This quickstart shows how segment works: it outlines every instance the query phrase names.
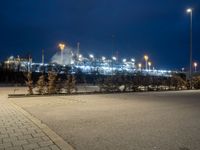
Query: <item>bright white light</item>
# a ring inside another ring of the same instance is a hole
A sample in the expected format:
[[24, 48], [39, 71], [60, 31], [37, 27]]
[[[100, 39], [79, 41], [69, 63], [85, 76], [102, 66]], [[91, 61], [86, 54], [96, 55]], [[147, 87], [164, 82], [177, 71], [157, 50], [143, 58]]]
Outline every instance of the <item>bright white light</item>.
[[194, 63], [194, 67], [197, 67], [198, 64], [195, 62]]
[[103, 55], [102, 60], [104, 61], [106, 59]]
[[117, 60], [117, 58], [113, 56], [112, 58], [113, 60]]
[[126, 59], [123, 59], [124, 64], [126, 61]]
[[141, 62], [140, 64], [139, 62], [138, 67], [141, 68], [142, 66]]
[[78, 56], [78, 60], [81, 61], [82, 61], [83, 57], [81, 54]]
[[94, 58], [94, 55], [90, 54], [89, 56], [90, 58]]
[[187, 10], [187, 13], [191, 13], [192, 11], [191, 7], [190, 9], [189, 7]]
[[135, 59], [133, 58], [130, 60], [133, 62], [135, 62]]
[[74, 61], [71, 61], [71, 64], [74, 64]]

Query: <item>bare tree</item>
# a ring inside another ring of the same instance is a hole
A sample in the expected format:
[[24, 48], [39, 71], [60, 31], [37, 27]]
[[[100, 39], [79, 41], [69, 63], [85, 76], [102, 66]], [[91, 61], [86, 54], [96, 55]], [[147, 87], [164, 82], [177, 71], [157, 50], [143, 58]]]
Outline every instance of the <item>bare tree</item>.
[[30, 72], [29, 71], [26, 75], [27, 81], [25, 81], [27, 86], [28, 86], [28, 94], [32, 95], [33, 93], [33, 86], [32, 73]]
[[50, 71], [49, 73], [48, 71], [48, 93], [51, 94], [55, 94], [56, 92], [56, 82], [57, 74], [54, 72]]
[[41, 75], [38, 80], [37, 83], [37, 89], [39, 90], [37, 90], [39, 94], [45, 94], [45, 86], [46, 88], [45, 76], [43, 75]]
[[76, 92], [76, 81], [75, 76], [69, 75], [67, 75], [67, 79], [65, 84], [66, 86], [65, 85], [66, 91], [68, 94], [71, 94], [74, 89]]

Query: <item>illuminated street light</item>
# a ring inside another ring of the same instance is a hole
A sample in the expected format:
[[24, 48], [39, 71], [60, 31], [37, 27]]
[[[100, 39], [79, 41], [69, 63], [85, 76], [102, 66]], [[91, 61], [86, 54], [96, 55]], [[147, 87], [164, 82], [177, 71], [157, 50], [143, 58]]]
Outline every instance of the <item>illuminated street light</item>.
[[192, 89], [192, 16], [193, 10], [190, 8], [188, 8], [187, 11], [188, 14], [190, 14], [190, 57], [189, 55], [190, 59], [190, 64], [189, 77], [190, 85], [190, 89]]
[[197, 70], [197, 66], [198, 66], [197, 62], [193, 62], [195, 63], [193, 64], [195, 69], [195, 73]]
[[82, 59], [82, 55], [81, 54], [78, 56], [78, 60], [81, 61]]
[[93, 56], [95, 55], [91, 54], [88, 56], [92, 59], [95, 57]]
[[142, 65], [140, 62], [138, 65], [139, 70], [141, 71]]
[[150, 71], [152, 63], [150, 61], [148, 63], [149, 69]]
[[146, 64], [146, 71], [148, 67], [148, 61], [149, 57], [146, 55], [144, 55], [144, 59]]
[[[111, 61], [112, 74], [113, 76], [113, 61]], [[118, 59], [114, 56], [113, 55], [112, 60], [116, 61]]]
[[124, 63], [128, 60], [125, 59], [123, 59], [123, 63]]
[[192, 11], [191, 7], [190, 9], [189, 7], [187, 10], [187, 13], [191, 13]]
[[144, 55], [145, 62], [146, 61], [150, 58], [146, 55]]
[[118, 59], [114, 56], [111, 58], [116, 61]]

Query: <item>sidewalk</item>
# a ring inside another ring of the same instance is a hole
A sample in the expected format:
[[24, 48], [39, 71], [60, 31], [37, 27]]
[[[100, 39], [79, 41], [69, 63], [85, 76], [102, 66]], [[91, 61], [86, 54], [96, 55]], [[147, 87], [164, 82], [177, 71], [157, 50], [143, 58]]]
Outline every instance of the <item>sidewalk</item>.
[[50, 129], [44, 124], [43, 125], [40, 121], [29, 114], [16, 105], [10, 102], [8, 98], [7, 97], [7, 93], [2, 93], [2, 91], [0, 91], [0, 150], [30, 150], [34, 149], [43, 150], [57, 150], [61, 149], [72, 150], [74, 149], [62, 139], [54, 132]]

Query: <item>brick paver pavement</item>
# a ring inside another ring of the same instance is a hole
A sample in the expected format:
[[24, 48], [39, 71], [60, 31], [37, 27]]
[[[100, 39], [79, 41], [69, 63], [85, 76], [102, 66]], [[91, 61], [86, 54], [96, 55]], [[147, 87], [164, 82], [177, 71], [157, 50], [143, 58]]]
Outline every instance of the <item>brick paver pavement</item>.
[[[42, 124], [38, 126], [38, 122], [37, 125], [33, 120], [35, 119], [37, 123], [37, 119], [35, 118], [32, 120], [27, 112], [20, 111], [20, 108], [18, 108], [8, 100], [7, 95], [4, 93], [0, 92], [0, 150], [33, 150], [31, 149], [38, 150], [50, 150], [69, 149], [73, 149], [65, 143], [63, 145], [63, 141], [56, 134], [43, 124], [41, 123]], [[44, 128], [42, 128], [38, 127], [40, 126]], [[51, 139], [56, 139], [55, 141]], [[42, 131], [45, 130], [46, 132]]]

